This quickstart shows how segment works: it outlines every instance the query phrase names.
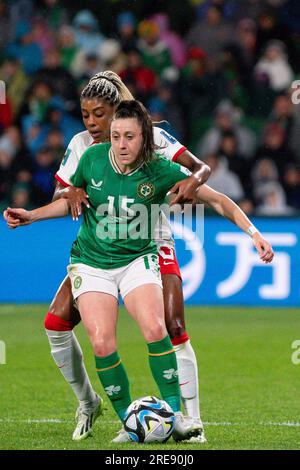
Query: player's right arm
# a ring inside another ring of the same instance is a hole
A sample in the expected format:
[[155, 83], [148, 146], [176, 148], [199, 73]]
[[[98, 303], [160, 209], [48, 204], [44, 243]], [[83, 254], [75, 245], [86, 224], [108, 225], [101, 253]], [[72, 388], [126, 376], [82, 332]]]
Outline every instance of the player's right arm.
[[22, 226], [28, 225], [32, 223], [44, 220], [55, 218], [65, 217], [69, 212], [70, 207], [69, 202], [65, 199], [60, 199], [53, 202], [48, 205], [29, 211], [22, 208], [8, 208], [4, 211], [3, 216], [6, 221], [8, 226], [13, 229]]
[[[9, 227], [14, 229], [20, 226], [28, 225], [35, 222], [48, 219], [64, 217], [70, 212], [70, 203], [68, 199], [64, 198], [60, 198], [45, 206], [29, 211], [22, 208], [8, 208], [4, 211], [3, 215]], [[85, 185], [84, 172], [84, 158], [81, 158], [74, 175], [72, 177], [72, 181], [75, 186], [81, 187]]]

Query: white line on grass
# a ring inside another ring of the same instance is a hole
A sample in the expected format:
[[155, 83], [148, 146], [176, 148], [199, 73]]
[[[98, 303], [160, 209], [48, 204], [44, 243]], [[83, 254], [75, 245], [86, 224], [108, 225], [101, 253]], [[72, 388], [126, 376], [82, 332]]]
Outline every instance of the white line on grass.
[[[234, 422], [204, 422], [203, 424], [206, 426], [217, 426], [222, 427], [229, 426], [227, 427], [236, 426], [249, 426], [280, 427], [300, 427], [300, 422], [262, 422], [256, 423]], [[0, 418], [0, 423], [14, 423], [19, 424], [17, 423], [30, 424], [56, 424], [69, 423], [72, 421], [69, 419], [50, 419], [46, 418], [38, 419], [24, 419], [24, 420], [9, 418]], [[111, 420], [108, 424], [117, 424], [120, 422], [116, 420]]]

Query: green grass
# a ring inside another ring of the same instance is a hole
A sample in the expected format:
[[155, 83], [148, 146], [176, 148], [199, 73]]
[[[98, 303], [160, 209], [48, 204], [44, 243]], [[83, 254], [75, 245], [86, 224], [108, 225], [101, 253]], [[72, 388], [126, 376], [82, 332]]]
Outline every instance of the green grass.
[[[293, 341], [300, 338], [300, 311], [295, 309], [198, 308], [186, 308], [188, 330], [199, 362], [202, 412], [208, 443], [201, 446], [177, 444], [172, 441], [163, 445], [139, 446], [135, 444], [110, 444], [120, 426], [107, 400], [105, 415], [95, 423], [94, 437], [75, 444], [71, 439], [74, 426], [75, 398], [52, 361], [43, 327], [43, 316], [47, 306], [0, 306], [0, 339], [6, 343], [7, 365], [0, 365], [0, 449], [181, 449], [300, 449], [300, 365], [292, 365], [291, 358]], [[145, 345], [137, 329], [125, 311], [121, 312], [119, 322], [119, 349], [131, 381], [133, 398], [157, 392], [149, 372]], [[103, 395], [95, 372], [92, 351], [83, 329], [80, 325], [76, 330], [84, 352], [86, 365], [95, 388]], [[52, 419], [60, 422], [45, 423], [41, 421]]]

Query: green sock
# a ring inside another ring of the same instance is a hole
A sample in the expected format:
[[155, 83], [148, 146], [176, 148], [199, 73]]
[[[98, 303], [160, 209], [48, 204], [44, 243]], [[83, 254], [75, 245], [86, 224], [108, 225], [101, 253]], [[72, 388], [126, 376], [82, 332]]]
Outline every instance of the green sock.
[[160, 392], [162, 399], [166, 401], [170, 405], [174, 412], [180, 411], [180, 393], [176, 356], [168, 334], [168, 336], [159, 341], [150, 343], [147, 344], [149, 353], [149, 362], [153, 377], [156, 382]]
[[124, 419], [125, 413], [128, 407], [131, 403], [131, 399], [129, 387], [129, 383], [126, 371], [122, 363], [117, 351], [108, 356], [102, 357], [95, 356], [96, 366], [98, 376], [105, 391], [113, 407], [122, 422]]

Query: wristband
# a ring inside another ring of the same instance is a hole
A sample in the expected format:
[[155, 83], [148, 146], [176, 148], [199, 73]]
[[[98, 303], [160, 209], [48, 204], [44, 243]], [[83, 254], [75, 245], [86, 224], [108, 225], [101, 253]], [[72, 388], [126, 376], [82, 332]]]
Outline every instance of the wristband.
[[256, 232], [257, 234], [258, 230], [254, 225], [250, 225], [247, 230], [246, 232], [251, 238]]

